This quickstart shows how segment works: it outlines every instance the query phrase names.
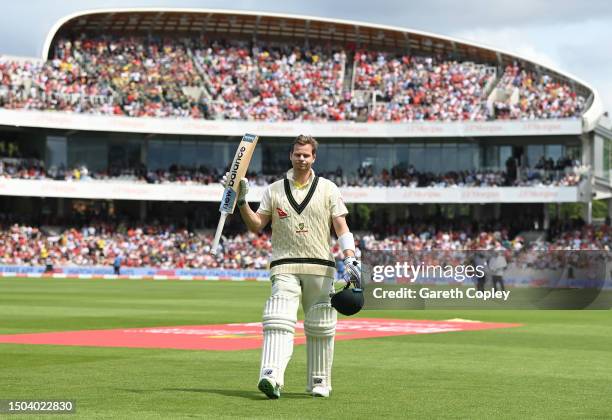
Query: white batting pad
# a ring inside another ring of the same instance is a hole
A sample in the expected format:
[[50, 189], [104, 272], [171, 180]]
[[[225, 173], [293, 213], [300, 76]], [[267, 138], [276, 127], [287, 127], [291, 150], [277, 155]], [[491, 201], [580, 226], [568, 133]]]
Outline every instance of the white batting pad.
[[268, 330], [279, 330], [286, 331], [292, 334], [295, 332], [295, 326], [297, 319], [297, 312], [299, 304], [299, 300], [298, 296], [292, 296], [276, 295], [270, 297], [265, 304], [263, 315], [263, 328], [264, 332]]
[[327, 303], [320, 303], [312, 306], [306, 315], [304, 326], [306, 335], [307, 353], [307, 392], [312, 391], [313, 386], [324, 386], [331, 388], [331, 372], [333, 360], [334, 342], [334, 338], [337, 320], [337, 312]]
[[264, 340], [263, 344], [261, 364], [260, 378], [265, 376], [274, 379], [281, 387], [284, 383], [284, 373], [293, 352], [293, 342], [299, 302], [299, 297], [276, 295], [269, 298], [264, 308], [263, 321]]

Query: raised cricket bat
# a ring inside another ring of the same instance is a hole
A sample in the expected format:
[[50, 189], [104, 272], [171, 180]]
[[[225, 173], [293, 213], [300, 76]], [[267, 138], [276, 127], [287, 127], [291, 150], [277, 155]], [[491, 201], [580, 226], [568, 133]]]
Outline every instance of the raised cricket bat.
[[239, 191], [239, 184], [241, 179], [245, 177], [251, 159], [258, 140], [258, 136], [250, 134], [245, 134], [242, 138], [230, 167], [229, 173], [221, 201], [220, 208], [220, 217], [211, 249], [212, 255], [216, 254], [220, 239], [227, 215], [233, 213], [236, 205]]

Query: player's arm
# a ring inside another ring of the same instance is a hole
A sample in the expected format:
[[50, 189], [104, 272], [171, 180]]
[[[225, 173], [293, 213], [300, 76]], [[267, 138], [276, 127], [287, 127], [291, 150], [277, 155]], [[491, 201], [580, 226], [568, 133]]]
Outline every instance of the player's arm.
[[[344, 247], [340, 244], [343, 252], [344, 257], [354, 257], [355, 255], [354, 239], [351, 233], [347, 224], [345, 215], [341, 215], [333, 218], [332, 219], [333, 226], [340, 243], [341, 242], [343, 241], [339, 238], [345, 238], [349, 241], [346, 241], [346, 247]], [[352, 249], [349, 245], [351, 240], [353, 244]]]
[[329, 204], [330, 206], [332, 223], [344, 256], [344, 262], [347, 273], [350, 277], [349, 281], [353, 282], [357, 287], [361, 287], [361, 264], [355, 256], [355, 243], [354, 238], [348, 227], [346, 220], [347, 209], [342, 198], [338, 187], [332, 184]]
[[241, 216], [247, 227], [249, 231], [256, 233], [260, 231], [269, 223], [271, 218], [270, 215], [264, 214], [257, 212], [257, 213], [252, 210], [248, 202], [244, 201], [244, 202], [239, 203], [239, 208]]
[[248, 192], [248, 182], [245, 178], [240, 181], [240, 192], [237, 203], [241, 216], [250, 232], [257, 233], [263, 229], [271, 220], [270, 203], [270, 196], [269, 189], [265, 189], [258, 211], [254, 212], [246, 200], [246, 196]]
[[350, 231], [347, 224], [345, 215], [344, 214], [332, 218], [332, 222], [337, 236], [340, 247], [342, 249], [344, 256], [344, 262], [347, 273], [350, 277], [348, 280], [354, 283], [356, 287], [361, 287], [361, 264], [355, 256], [355, 244], [353, 235]]
[[348, 214], [348, 210], [345, 205], [340, 192], [336, 185], [332, 184], [330, 191], [329, 201], [332, 223], [345, 259], [351, 257], [354, 259], [355, 255], [355, 249], [354, 238], [350, 231], [346, 221], [346, 215]]

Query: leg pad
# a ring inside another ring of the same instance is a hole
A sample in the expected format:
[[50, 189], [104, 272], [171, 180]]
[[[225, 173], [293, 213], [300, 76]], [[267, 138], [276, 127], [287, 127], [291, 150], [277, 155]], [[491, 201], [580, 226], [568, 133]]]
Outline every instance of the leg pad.
[[314, 386], [322, 386], [331, 389], [331, 372], [333, 360], [334, 342], [334, 338], [337, 320], [337, 313], [328, 303], [314, 304], [306, 315], [304, 326], [307, 339], [307, 391], [311, 392]]

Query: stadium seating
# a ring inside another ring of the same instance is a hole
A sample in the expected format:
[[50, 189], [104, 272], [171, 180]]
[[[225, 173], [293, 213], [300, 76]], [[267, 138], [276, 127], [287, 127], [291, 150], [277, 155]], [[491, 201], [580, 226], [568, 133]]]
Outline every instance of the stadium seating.
[[207, 116], [207, 106], [186, 94], [189, 88], [202, 88], [203, 83], [184, 47], [180, 42], [162, 40], [148, 41], [143, 38], [130, 38], [110, 39], [105, 38], [77, 40], [73, 42], [65, 39], [57, 42], [53, 59], [43, 63], [17, 63], [5, 60], [1, 60], [2, 86], [0, 92], [0, 103], [4, 108], [19, 109], [53, 110], [104, 115], [116, 115], [160, 117], [182, 117], [203, 118]]
[[[266, 268], [271, 254], [271, 241], [268, 233], [255, 234], [246, 233], [227, 238], [222, 245], [222, 252], [214, 257], [209, 253], [213, 235], [204, 235], [171, 226], [155, 225], [142, 225], [128, 226], [123, 224], [94, 222], [80, 228], [68, 227], [58, 232], [24, 224], [3, 225], [0, 231], [0, 265], [44, 265], [46, 255], [54, 266], [111, 266], [117, 254], [124, 256], [124, 265], [130, 267], [183, 268]], [[553, 223], [550, 232], [553, 236], [552, 240], [527, 244], [521, 236], [510, 236], [509, 223], [492, 226], [493, 230], [478, 230], [471, 224], [450, 223], [438, 226], [422, 222], [399, 221], [391, 232], [380, 231], [357, 235], [361, 248], [371, 250], [419, 251], [424, 250], [520, 250], [526, 245], [535, 250], [609, 249], [612, 242], [611, 230], [608, 225], [594, 226]], [[337, 259], [343, 258], [339, 246], [335, 244], [332, 251]]]
[[[396, 167], [389, 169], [385, 168], [376, 173], [370, 168], [362, 168], [355, 174], [344, 175], [337, 172], [322, 172], [318, 174], [325, 177], [342, 187], [471, 187], [516, 186], [524, 187], [535, 186], [574, 186], [580, 183], [589, 168], [575, 166], [570, 162], [560, 166], [525, 168], [517, 179], [511, 179], [505, 171], [451, 171], [443, 173], [422, 172], [416, 171], [411, 165], [407, 168]], [[222, 175], [205, 167], [184, 167], [175, 164], [164, 170], [147, 170], [144, 166], [120, 169], [114, 168], [99, 172], [90, 172], [85, 165], [73, 168], [53, 167], [46, 170], [43, 162], [33, 159], [0, 158], [0, 178], [29, 179], [47, 179], [77, 181], [116, 181], [156, 183], [180, 183], [209, 184], [219, 182]], [[281, 178], [283, 174], [269, 175], [249, 173], [248, 177], [255, 185], [264, 186]]]
[[[585, 108], [585, 99], [575, 94], [568, 85], [556, 82], [547, 74], [537, 75], [521, 67], [518, 63], [507, 66], [498, 86], [498, 88], [508, 91], [507, 100], [502, 102], [495, 102], [494, 107], [495, 116], [500, 119], [530, 119], [569, 118], [577, 115]], [[517, 92], [513, 99], [512, 90]]]
[[[516, 64], [507, 67], [497, 84], [495, 68], [483, 64], [429, 56], [395, 55], [379, 51], [359, 51], [349, 57], [343, 47], [305, 47], [280, 43], [260, 44], [201, 39], [178, 39], [130, 36], [116, 37], [107, 36], [89, 37], [83, 35], [76, 40], [60, 39], [54, 44], [53, 58], [45, 62], [14, 61], [0, 56], [0, 107], [8, 109], [47, 110], [104, 115], [114, 115], [268, 121], [360, 121], [383, 122], [432, 121], [481, 121], [489, 119], [538, 119], [579, 117], [585, 106], [585, 99], [575, 93], [569, 85], [556, 81], [548, 74], [536, 75]], [[496, 86], [498, 90], [517, 92], [487, 106], [488, 94]]]
[[494, 71], [484, 66], [477, 66], [473, 63], [463, 63], [447, 60], [436, 60], [431, 57], [394, 56], [381, 52], [363, 52], [356, 53], [355, 62], [355, 90], [372, 90], [378, 93], [381, 103], [376, 103], [369, 115], [369, 121], [431, 121], [486, 120], [486, 108], [482, 106], [486, 95], [485, 87], [494, 80]]
[[343, 51], [333, 52], [329, 57], [319, 48], [305, 50], [287, 45], [275, 46], [267, 46], [253, 45], [250, 49], [245, 45], [223, 45], [217, 41], [209, 45], [203, 42], [194, 44], [194, 58], [204, 72], [213, 101], [214, 114], [218, 118], [227, 119], [272, 121], [297, 120], [323, 121], [341, 119], [340, 101], [346, 55]]

